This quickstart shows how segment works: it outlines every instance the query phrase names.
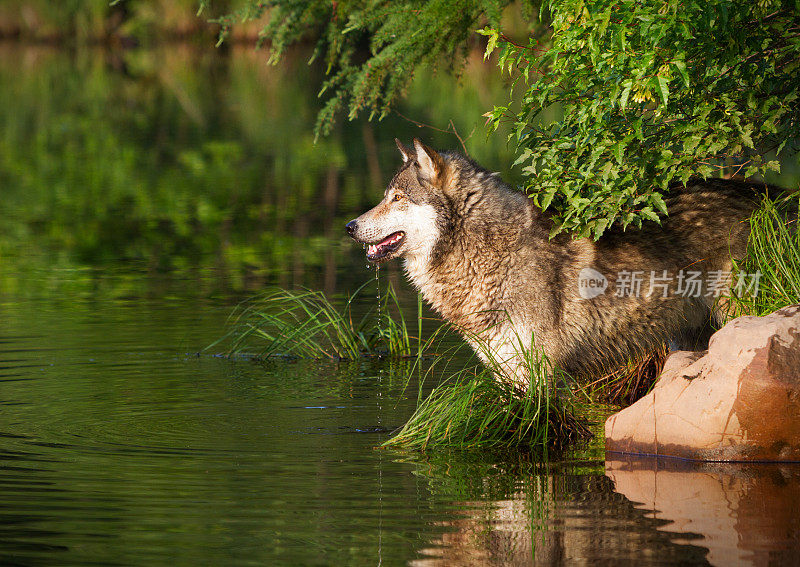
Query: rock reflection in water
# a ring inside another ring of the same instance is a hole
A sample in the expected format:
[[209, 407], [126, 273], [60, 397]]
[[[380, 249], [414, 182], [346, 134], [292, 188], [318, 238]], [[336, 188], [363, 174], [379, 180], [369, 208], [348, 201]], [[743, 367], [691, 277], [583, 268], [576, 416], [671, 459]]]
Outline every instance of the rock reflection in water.
[[606, 462], [606, 475], [613, 481], [615, 490], [653, 518], [666, 521], [659, 529], [663, 531], [700, 534], [703, 539], [692, 543], [708, 548], [707, 560], [713, 565], [797, 565], [800, 548], [800, 464], [697, 463], [671, 459], [620, 457]]
[[696, 545], [701, 536], [693, 533], [676, 534], [658, 529], [664, 522], [617, 493], [610, 478], [596, 473], [603, 469], [600, 463], [597, 469], [591, 467], [571, 471], [557, 466], [542, 474], [526, 474], [515, 471], [512, 476], [518, 475], [514, 488], [502, 496], [491, 490], [476, 490], [469, 501], [460, 500], [458, 504], [464, 507], [464, 519], [446, 522], [444, 533], [418, 552], [422, 557], [410, 563], [414, 567], [552, 565], [708, 565], [706, 548]]

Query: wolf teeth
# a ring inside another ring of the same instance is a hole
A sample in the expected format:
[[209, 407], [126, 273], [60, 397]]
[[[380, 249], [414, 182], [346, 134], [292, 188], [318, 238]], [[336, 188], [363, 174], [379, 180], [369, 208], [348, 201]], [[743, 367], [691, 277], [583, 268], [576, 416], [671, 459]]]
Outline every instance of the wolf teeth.
[[371, 244], [367, 245], [367, 254], [371, 256], [375, 255], [379, 252], [381, 248], [390, 246], [396, 243], [402, 239], [404, 233], [395, 233], [395, 234], [375, 244]]

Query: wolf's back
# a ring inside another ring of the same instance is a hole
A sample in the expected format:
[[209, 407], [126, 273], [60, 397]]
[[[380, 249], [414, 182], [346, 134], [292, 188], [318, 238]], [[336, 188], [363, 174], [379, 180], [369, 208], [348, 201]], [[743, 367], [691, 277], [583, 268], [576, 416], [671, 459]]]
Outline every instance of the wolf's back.
[[[742, 259], [746, 254], [750, 227], [749, 219], [765, 195], [773, 199], [783, 192], [780, 188], [763, 184], [721, 179], [706, 180], [692, 179], [684, 186], [673, 186], [665, 200], [669, 214], [660, 225], [648, 223], [639, 230], [611, 229], [592, 246], [592, 268], [608, 278], [609, 293], [595, 299], [571, 302], [572, 310], [566, 313], [562, 324], [569, 332], [562, 334], [565, 340], [562, 363], [571, 370], [583, 373], [607, 369], [653, 350], [668, 340], [680, 348], [695, 350], [704, 348], [713, 329], [711, 323], [725, 307], [724, 291], [711, 287], [711, 282], [732, 277], [734, 259]], [[688, 289], [690, 278], [702, 283], [695, 289]], [[565, 297], [576, 299], [573, 292], [565, 290]]]

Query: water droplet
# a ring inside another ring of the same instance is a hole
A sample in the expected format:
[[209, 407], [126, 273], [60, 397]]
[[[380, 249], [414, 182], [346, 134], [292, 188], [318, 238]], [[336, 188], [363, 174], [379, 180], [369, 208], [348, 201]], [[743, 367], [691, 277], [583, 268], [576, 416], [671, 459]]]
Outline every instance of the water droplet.
[[380, 284], [379, 273], [380, 267], [377, 263], [375, 266], [375, 271], [376, 285], [377, 289], [376, 294], [377, 306], [379, 331], [382, 331], [381, 324], [381, 301]]

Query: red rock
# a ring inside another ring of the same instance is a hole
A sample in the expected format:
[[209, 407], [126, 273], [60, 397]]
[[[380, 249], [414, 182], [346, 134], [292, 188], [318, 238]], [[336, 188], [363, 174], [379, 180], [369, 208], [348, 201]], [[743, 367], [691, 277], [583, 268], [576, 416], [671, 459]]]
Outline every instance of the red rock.
[[633, 405], [608, 418], [605, 425], [606, 450], [614, 452], [662, 455], [709, 461], [800, 461], [800, 304], [778, 310], [765, 317], [741, 317], [733, 320], [712, 336], [707, 352], [675, 352], [667, 359], [664, 369], [652, 391]]

